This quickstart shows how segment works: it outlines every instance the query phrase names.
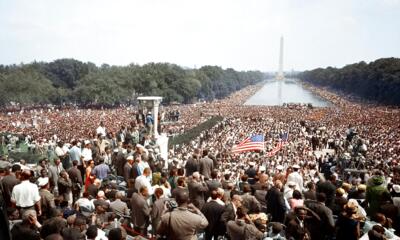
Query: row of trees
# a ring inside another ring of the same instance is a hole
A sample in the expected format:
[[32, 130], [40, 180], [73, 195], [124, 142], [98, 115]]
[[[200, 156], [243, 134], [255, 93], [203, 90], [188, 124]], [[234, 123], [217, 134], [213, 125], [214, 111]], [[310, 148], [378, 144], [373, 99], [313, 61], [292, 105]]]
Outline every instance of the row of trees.
[[316, 85], [329, 87], [346, 93], [361, 97], [365, 99], [391, 105], [400, 105], [400, 58], [382, 58], [368, 64], [364, 62], [361, 62], [349, 65], [339, 69], [330, 67], [324, 69], [320, 68], [304, 72], [299, 74], [299, 78], [305, 81]]
[[14, 102], [22, 104], [36, 104], [51, 103], [56, 104], [67, 103], [111, 105], [130, 102], [139, 94], [148, 95], [158, 95], [164, 97], [164, 102], [176, 101], [182, 103], [189, 103], [199, 98], [210, 100], [217, 98], [222, 98], [237, 90], [249, 85], [257, 83], [265, 78], [264, 74], [258, 71], [245, 71], [238, 72], [231, 68], [225, 69], [215, 66], [205, 66], [199, 69], [185, 69], [175, 64], [163, 63], [149, 63], [141, 66], [134, 64], [126, 66], [112, 66], [104, 64], [99, 67], [92, 63], [86, 63], [73, 59], [60, 59], [49, 63], [41, 62], [35, 62], [28, 64], [0, 66], [0, 105], [4, 106]]

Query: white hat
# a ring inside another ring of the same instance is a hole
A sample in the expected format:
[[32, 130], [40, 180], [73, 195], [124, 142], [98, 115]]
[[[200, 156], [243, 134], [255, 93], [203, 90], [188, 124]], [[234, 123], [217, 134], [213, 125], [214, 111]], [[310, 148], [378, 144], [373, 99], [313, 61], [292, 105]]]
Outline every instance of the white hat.
[[90, 144], [90, 141], [89, 140], [85, 140], [84, 143], [85, 145]]
[[256, 163], [252, 161], [250, 162], [249, 163], [250, 166], [254, 166], [255, 164]]
[[115, 150], [112, 152], [117, 153], [120, 151], [118, 149], [113, 149]]
[[97, 194], [97, 197], [100, 198], [104, 198], [105, 196], [105, 195], [104, 191], [100, 190]]
[[393, 190], [397, 193], [400, 193], [400, 185], [396, 185], [398, 184], [392, 186]]
[[136, 148], [144, 148], [144, 146], [140, 144], [136, 144]]
[[264, 166], [260, 166], [259, 169], [261, 171], [265, 171], [266, 169], [266, 167]]
[[127, 160], [134, 160], [134, 159], [133, 155], [131, 155], [127, 157]]
[[279, 165], [275, 168], [278, 170], [283, 170], [283, 166], [281, 165]]
[[41, 187], [45, 186], [47, 183], [48, 185], [49, 179], [48, 177], [43, 178], [41, 177], [39, 178], [38, 179], [38, 186]]
[[300, 169], [300, 166], [297, 164], [296, 164], [292, 166], [294, 167], [292, 168], [299, 169]]

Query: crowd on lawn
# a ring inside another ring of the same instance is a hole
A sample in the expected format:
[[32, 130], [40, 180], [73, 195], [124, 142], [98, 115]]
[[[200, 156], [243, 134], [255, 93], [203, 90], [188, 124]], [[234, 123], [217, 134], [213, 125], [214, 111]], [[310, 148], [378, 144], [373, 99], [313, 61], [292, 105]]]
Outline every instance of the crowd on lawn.
[[[0, 229], [1, 239], [174, 239], [339, 239], [399, 239], [400, 229], [400, 109], [352, 102], [328, 91], [307, 86], [314, 92], [332, 103], [330, 107], [316, 108], [308, 105], [262, 106], [242, 105], [246, 100], [258, 90], [258, 85], [243, 89], [224, 99], [206, 103], [162, 107], [159, 117], [159, 133], [169, 136], [180, 134], [217, 115], [224, 119], [186, 144], [172, 146], [167, 158], [163, 157], [152, 130], [154, 121], [151, 111], [129, 107], [110, 109], [40, 109], [0, 114], [0, 131], [19, 134], [32, 152], [52, 152], [33, 166], [18, 158], [13, 162], [3, 155], [0, 167], [2, 214]], [[263, 135], [265, 150], [232, 153], [232, 149], [250, 136]], [[3, 136], [2, 143], [8, 142], [12, 136]], [[269, 155], [278, 145], [280, 150]]]

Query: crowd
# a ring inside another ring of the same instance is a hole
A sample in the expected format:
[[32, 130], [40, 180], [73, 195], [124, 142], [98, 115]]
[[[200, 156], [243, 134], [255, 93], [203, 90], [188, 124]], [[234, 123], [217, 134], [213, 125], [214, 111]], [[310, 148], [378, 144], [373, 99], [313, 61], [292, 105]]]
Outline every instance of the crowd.
[[[0, 229], [1, 239], [130, 239], [158, 238], [163, 239], [344, 239], [397, 239], [400, 232], [400, 109], [354, 103], [327, 91], [310, 87], [312, 91], [331, 102], [332, 106], [324, 108], [268, 106], [243, 106], [244, 101], [260, 87], [252, 86], [235, 93], [226, 99], [205, 103], [168, 107], [162, 110], [168, 113], [179, 112], [179, 118], [163, 125], [163, 115], [159, 132], [178, 134], [215, 115], [224, 116], [222, 121], [190, 142], [170, 149], [167, 160], [163, 158], [152, 134], [148, 118], [137, 109], [91, 110], [74, 109], [57, 111], [51, 110], [1, 115], [0, 124], [2, 131], [25, 135], [27, 143], [39, 145], [45, 142], [54, 149], [54, 159], [42, 159], [34, 168], [22, 161], [11, 163], [5, 158], [0, 162], [1, 196], [3, 201]], [[265, 136], [265, 151], [248, 152], [233, 154], [230, 149], [248, 137], [256, 134]], [[281, 150], [273, 154], [267, 154], [280, 145]]]

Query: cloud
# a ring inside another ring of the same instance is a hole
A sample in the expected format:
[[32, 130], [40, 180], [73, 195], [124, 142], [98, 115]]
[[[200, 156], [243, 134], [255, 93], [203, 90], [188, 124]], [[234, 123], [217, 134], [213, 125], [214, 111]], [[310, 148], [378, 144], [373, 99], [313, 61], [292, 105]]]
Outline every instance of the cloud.
[[[306, 69], [329, 65], [338, 66], [361, 60], [369, 61], [375, 58], [400, 55], [398, 44], [400, 33], [396, 30], [400, 22], [398, 0], [385, 0], [382, 4], [375, 1], [308, 1], [224, 0], [213, 1], [209, 0], [196, 1], [188, 0], [150, 0], [146, 1], [124, 0], [115, 1], [95, 0], [37, 0], [34, 4], [27, 0], [2, 0], [0, 6], [0, 63], [6, 64], [24, 62], [35, 60], [51, 61], [57, 58], [70, 57], [99, 64], [104, 63], [123, 65], [134, 62], [141, 64], [153, 61], [171, 62], [190, 67], [211, 64], [243, 70], [251, 69], [276, 70], [278, 66], [279, 36], [285, 35], [285, 69]], [[375, 32], [379, 28], [379, 37]]]

